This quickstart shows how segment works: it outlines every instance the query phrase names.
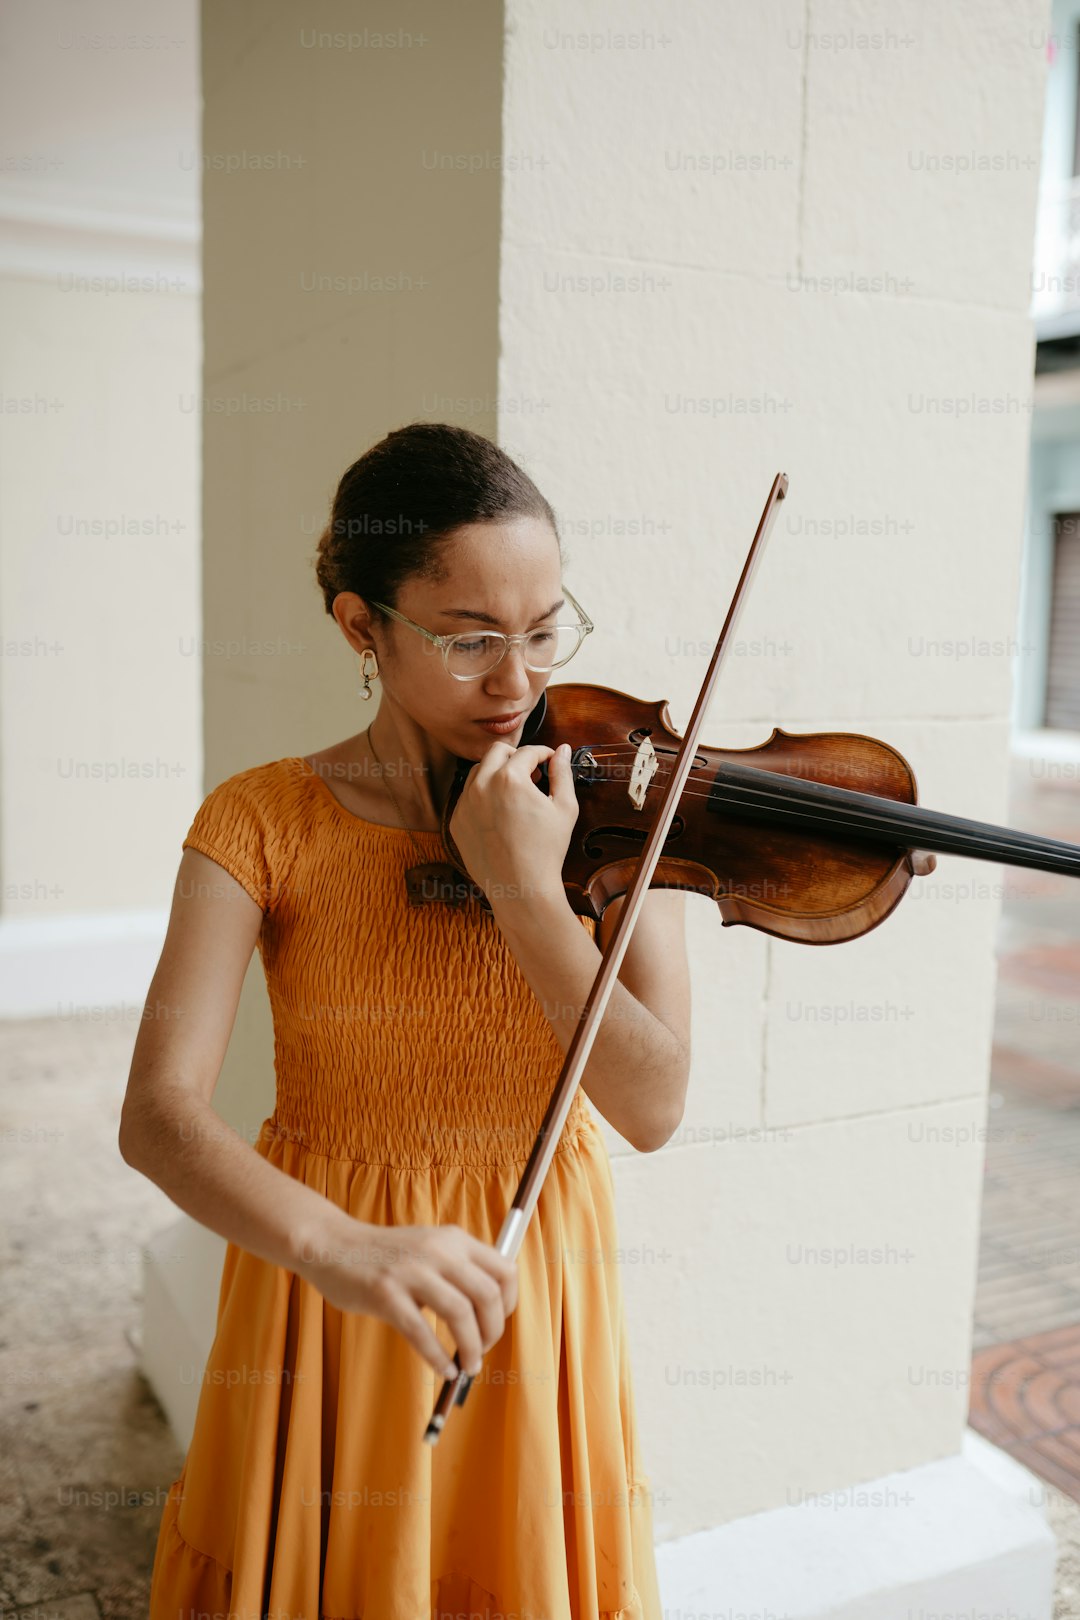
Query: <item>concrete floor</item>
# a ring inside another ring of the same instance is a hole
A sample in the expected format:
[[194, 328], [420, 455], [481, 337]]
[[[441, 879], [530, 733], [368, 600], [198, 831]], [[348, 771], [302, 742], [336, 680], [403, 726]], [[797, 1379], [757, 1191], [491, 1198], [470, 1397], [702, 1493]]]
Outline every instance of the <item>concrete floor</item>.
[[[3, 1614], [49, 1620], [132, 1620], [147, 1613], [150, 1571], [164, 1497], [183, 1460], [154, 1398], [136, 1370], [132, 1337], [140, 1311], [142, 1243], [176, 1214], [165, 1195], [122, 1162], [116, 1144], [119, 1114], [138, 1018], [92, 1010], [53, 1019], [0, 1023], [0, 1184], [9, 1216], [0, 1239], [0, 1603]], [[1080, 885], [979, 864], [985, 880], [1008, 880], [1000, 939], [1001, 977], [995, 1040], [975, 1335], [976, 1352], [1080, 1319]], [[1080, 842], [1080, 782], [1049, 782], [1018, 766], [1010, 824]], [[1045, 1501], [1060, 1544], [1055, 1620], [1080, 1620], [1080, 1503], [1048, 1483]]]
[[183, 1460], [153, 1395], [137, 1371], [129, 1334], [138, 1322], [143, 1241], [177, 1213], [165, 1195], [122, 1162], [116, 1144], [120, 1108], [135, 1035], [135, 1018], [108, 1022], [99, 1015], [0, 1023], [0, 1134], [4, 1145], [0, 1173], [6, 1219], [0, 1246], [0, 1610], [36, 1620], [132, 1620], [147, 1613], [150, 1569], [164, 1497]]

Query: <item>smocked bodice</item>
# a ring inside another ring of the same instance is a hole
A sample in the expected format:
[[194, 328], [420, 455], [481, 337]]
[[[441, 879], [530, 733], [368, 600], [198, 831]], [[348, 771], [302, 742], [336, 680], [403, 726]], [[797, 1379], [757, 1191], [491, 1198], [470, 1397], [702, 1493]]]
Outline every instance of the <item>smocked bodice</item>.
[[[409, 1168], [524, 1164], [564, 1059], [548, 1018], [518, 966], [492, 914], [473, 900], [458, 908], [437, 904], [412, 907], [405, 893], [404, 872], [421, 860], [414, 838], [431, 861], [446, 858], [440, 834], [373, 824], [349, 812], [301, 757], [240, 771], [206, 798], [184, 843], [217, 860], [265, 909], [258, 942], [273, 1016], [276, 1102], [270, 1128], [328, 1157]], [[559, 1141], [566, 1151], [593, 1117], [579, 1088]], [[596, 924], [581, 918], [594, 938]]]

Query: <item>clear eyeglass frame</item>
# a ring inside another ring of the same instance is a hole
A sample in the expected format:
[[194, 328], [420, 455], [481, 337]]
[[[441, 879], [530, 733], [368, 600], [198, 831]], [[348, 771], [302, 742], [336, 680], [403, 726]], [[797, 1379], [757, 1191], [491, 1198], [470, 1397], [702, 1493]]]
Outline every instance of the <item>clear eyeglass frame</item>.
[[[502, 632], [484, 629], [481, 634], [493, 640], [501, 639], [504, 645], [498, 657], [490, 667], [475, 674], [459, 674], [449, 668], [448, 651], [455, 643], [475, 640], [478, 634], [475, 630], [443, 635], [432, 632], [386, 604], [372, 601], [372, 605], [421, 634], [440, 649], [447, 672], [455, 680], [468, 681], [484, 678], [500, 665], [512, 645], [520, 645], [524, 648], [530, 637], [546, 627], [524, 633], [507, 636]], [[577, 625], [558, 624], [550, 628], [558, 630], [572, 629], [578, 632], [578, 643], [565, 658], [534, 672], [545, 673], [564, 665], [578, 652], [586, 636], [596, 627], [567, 586], [561, 588], [580, 617]], [[535, 669], [529, 662], [526, 649], [526, 666]]]

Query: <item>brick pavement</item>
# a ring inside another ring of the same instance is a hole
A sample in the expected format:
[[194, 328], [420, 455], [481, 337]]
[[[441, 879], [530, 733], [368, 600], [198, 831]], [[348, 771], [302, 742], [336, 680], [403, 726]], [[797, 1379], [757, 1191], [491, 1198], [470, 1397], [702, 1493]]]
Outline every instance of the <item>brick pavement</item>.
[[[1080, 1502], [1080, 883], [1075, 879], [1000, 867], [1004, 891], [998, 946], [998, 989], [992, 1061], [969, 1421], [973, 1427], [1073, 1499]], [[1080, 777], [1067, 771], [1056, 777], [1035, 763], [1014, 762], [1009, 822], [1015, 826], [1080, 844]]]

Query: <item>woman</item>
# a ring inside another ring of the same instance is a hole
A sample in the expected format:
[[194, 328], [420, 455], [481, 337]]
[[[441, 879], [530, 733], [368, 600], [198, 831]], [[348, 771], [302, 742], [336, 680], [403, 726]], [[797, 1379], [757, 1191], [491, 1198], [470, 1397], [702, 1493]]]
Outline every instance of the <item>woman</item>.
[[[516, 1262], [493, 1247], [620, 907], [613, 901], [599, 926], [572, 913], [560, 876], [578, 808], [568, 757], [519, 740], [553, 670], [576, 651], [585, 628], [562, 578], [563, 561], [553, 510], [521, 468], [485, 438], [448, 424], [414, 424], [387, 435], [342, 476], [315, 566], [327, 609], [360, 659], [365, 697], [379, 679], [382, 697], [372, 725], [336, 746], [239, 771], [207, 795], [185, 840], [167, 938], [147, 1001], [170, 1015], [141, 1023], [121, 1123], [121, 1152], [195, 1218], [227, 1239], [216, 1327], [188, 1455], [163, 1508], [152, 1581], [151, 1620], [187, 1620], [189, 1613], [417, 1620], [422, 1615], [660, 1620], [650, 1503], [638, 1445], [621, 1293], [610, 1162], [587, 1098], [634, 1147], [647, 1152], [665, 1143], [681, 1118], [688, 1076], [690, 1000], [681, 893], [649, 891]], [[253, 1150], [210, 1107], [253, 948], [259, 948], [274, 1018], [276, 1099]], [[412, 903], [444, 859], [440, 817], [459, 759], [474, 761], [450, 825], [462, 861], [491, 904]], [[476, 1382], [433, 1448], [422, 1437], [454, 1351]], [[550, 794], [532, 780], [548, 760]]]

